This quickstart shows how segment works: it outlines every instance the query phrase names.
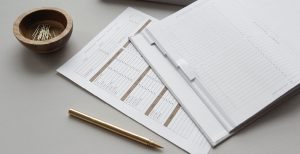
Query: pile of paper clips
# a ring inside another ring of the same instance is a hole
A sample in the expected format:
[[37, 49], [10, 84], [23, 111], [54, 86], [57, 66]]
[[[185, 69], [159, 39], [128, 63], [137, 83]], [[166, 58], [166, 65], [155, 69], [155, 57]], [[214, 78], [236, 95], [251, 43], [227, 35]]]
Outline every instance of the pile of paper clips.
[[50, 27], [52, 26], [45, 24], [41, 24], [43, 25], [38, 25], [33, 34], [32, 33], [32, 38], [33, 40], [42, 41], [48, 40], [55, 37], [56, 36], [53, 30], [51, 35], [50, 31]]

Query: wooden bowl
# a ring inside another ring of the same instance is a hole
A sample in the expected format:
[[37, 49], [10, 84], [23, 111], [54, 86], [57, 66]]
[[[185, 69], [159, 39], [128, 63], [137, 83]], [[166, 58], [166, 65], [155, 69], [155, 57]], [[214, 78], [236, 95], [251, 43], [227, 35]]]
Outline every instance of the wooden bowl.
[[66, 43], [69, 39], [72, 33], [73, 27], [73, 22], [70, 16], [63, 10], [56, 8], [42, 7], [44, 8], [40, 8], [34, 9], [24, 13], [17, 18], [13, 26], [13, 31], [16, 38], [25, 46], [34, 51], [38, 53], [48, 53], [56, 51], [64, 47]]

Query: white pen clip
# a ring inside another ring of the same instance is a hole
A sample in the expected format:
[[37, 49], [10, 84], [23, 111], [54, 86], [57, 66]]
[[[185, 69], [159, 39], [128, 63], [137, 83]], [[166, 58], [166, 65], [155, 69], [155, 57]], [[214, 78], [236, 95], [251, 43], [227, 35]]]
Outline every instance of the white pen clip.
[[146, 28], [145, 29], [141, 34], [150, 45], [155, 45], [160, 52], [164, 55], [166, 56], [166, 51], [161, 47], [159, 43], [155, 41], [155, 39], [150, 31]]
[[176, 61], [177, 66], [178, 66], [190, 81], [191, 81], [195, 80], [196, 76], [196, 74], [192, 68], [190, 68], [188, 63], [183, 59], [180, 59]]
[[152, 36], [150, 32], [146, 27], [145, 30], [141, 33], [143, 37], [147, 40], [147, 43], [148, 41], [150, 45], [154, 44], [155, 42], [155, 41]]

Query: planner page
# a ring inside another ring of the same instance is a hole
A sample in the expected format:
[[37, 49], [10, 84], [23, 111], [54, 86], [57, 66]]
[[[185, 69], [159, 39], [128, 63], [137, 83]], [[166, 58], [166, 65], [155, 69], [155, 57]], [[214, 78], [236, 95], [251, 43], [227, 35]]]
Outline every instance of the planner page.
[[[221, 142], [230, 135], [230, 134], [212, 113], [209, 109], [197, 95], [193, 89], [186, 82], [181, 76], [176, 68], [167, 60], [165, 58], [157, 48], [157, 47], [150, 44], [145, 36], [145, 30], [139, 34], [129, 38], [135, 47], [141, 54], [145, 59], [152, 68], [160, 68], [154, 70], [160, 79], [162, 79], [166, 86], [170, 91], [172, 93], [177, 94], [173, 96], [178, 100], [178, 101], [190, 117], [192, 117], [194, 122], [200, 129], [204, 136], [205, 136], [212, 146], [215, 146]], [[181, 92], [184, 91], [184, 93]]]
[[60, 73], [113, 107], [150, 129], [189, 153], [197, 153], [206, 154], [210, 150], [210, 146], [199, 130], [185, 112], [181, 106], [140, 55], [131, 43], [128, 38], [140, 32], [157, 19], [151, 17], [129, 7], [111, 23], [71, 59], [57, 70]]
[[297, 56], [298, 60], [300, 57], [300, 48], [299, 41], [300, 31], [299, 27], [300, 23], [300, 19], [296, 17], [300, 12], [300, 1], [296, 0], [278, 0], [274, 1], [264, 0], [237, 0], [242, 4], [244, 8], [251, 10], [255, 10], [255, 12], [252, 12], [262, 27], [267, 27], [264, 29], [268, 30], [268, 33], [281, 42], [283, 42], [289, 46], [293, 55]]
[[[275, 38], [250, 16], [251, 12], [244, 12], [246, 11], [236, 0], [208, 0], [206, 1], [198, 1], [178, 12], [164, 19], [160, 22], [148, 28], [148, 30], [155, 42], [162, 52], [176, 67], [182, 70], [183, 76], [192, 87], [223, 123], [227, 122], [232, 125], [231, 130], [255, 114], [299, 84], [299, 62], [288, 51], [289, 49], [281, 42]], [[223, 122], [221, 118], [226, 118]]]

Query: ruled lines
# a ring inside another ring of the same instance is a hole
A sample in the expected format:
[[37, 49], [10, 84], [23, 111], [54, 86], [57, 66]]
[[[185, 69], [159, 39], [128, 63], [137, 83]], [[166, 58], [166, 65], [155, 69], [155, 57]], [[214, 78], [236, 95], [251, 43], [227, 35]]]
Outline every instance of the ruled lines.
[[[160, 80], [150, 67], [144, 60], [137, 51], [131, 43], [126, 45], [126, 48], [122, 48], [122, 52], [117, 52], [99, 71], [90, 81], [94, 84], [104, 89], [135, 109], [143, 113], [150, 118], [166, 127], [171, 129], [169, 126], [171, 123], [181, 125], [181, 123], [186, 123], [190, 124], [181, 127], [191, 127], [193, 124], [186, 114], [177, 114], [182, 110], [180, 105]], [[187, 132], [176, 132], [177, 131], [183, 131], [179, 129], [177, 130], [173, 129], [171, 130], [175, 132], [181, 134], [181, 136], [187, 138], [192, 136]], [[193, 127], [197, 130], [196, 126]]]
[[124, 101], [133, 90], [134, 88], [135, 90], [135, 88], [141, 81], [149, 71], [150, 69], [150, 67], [148, 66], [139, 77], [132, 85], [128, 90], [122, 97], [121, 100]]
[[109, 66], [114, 59], [117, 59], [115, 58], [119, 56], [118, 55], [123, 51], [123, 48], [122, 48], [115, 54], [114, 55], [100, 70], [90, 79], [90, 82], [94, 82], [97, 77]]
[[147, 20], [143, 26], [135, 33], [135, 35], [139, 33], [143, 30], [150, 24], [151, 20], [149, 20], [151, 19]]
[[[193, 124], [187, 115], [178, 116], [177, 113], [182, 110], [180, 105], [170, 93], [168, 90], [156, 75], [134, 47], [129, 41], [126, 41], [117, 52], [114, 53], [106, 62], [89, 80], [91, 82], [97, 86], [104, 89], [121, 100], [152, 119], [166, 127], [169, 127], [170, 123], [174, 122], [180, 125], [188, 120], [190, 125], [186, 125], [185, 127], [190, 127], [191, 124]], [[147, 20], [134, 34], [134, 35], [142, 31], [152, 20]], [[175, 130], [171, 130], [176, 132], [176, 133], [180, 133], [182, 137], [189, 138], [190, 136], [189, 134], [177, 132]]]
[[[149, 66], [130, 42], [126, 41], [117, 52], [114, 53], [93, 76], [90, 77], [89, 81], [100, 88], [104, 89], [108, 92], [115, 96], [125, 103], [129, 105], [135, 109], [143, 113], [150, 118], [166, 127], [167, 127], [174, 121], [180, 125], [183, 121], [179, 120], [181, 117], [175, 115], [181, 110], [181, 106], [175, 99]], [[137, 30], [136, 34], [137, 33], [145, 28], [152, 20], [148, 20]], [[188, 138], [191, 136], [181, 133], [184, 137]], [[183, 116], [183, 119], [190, 120], [190, 119]], [[190, 125], [185, 126], [190, 128]]]
[[147, 110], [146, 109], [145, 115], [149, 116], [150, 113], [158, 103], [159, 101], [165, 93], [167, 90], [167, 89], [165, 86], [161, 91], [160, 93], [153, 102]]
[[164, 124], [164, 126], [168, 126], [177, 113], [180, 108], [180, 106], [178, 103], [175, 108], [167, 119]]
[[189, 152], [201, 151], [201, 146], [205, 148], [209, 144], [196, 144], [202, 141], [206, 141], [202, 134], [187, 115], [182, 109], [179, 104], [169, 91], [131, 43], [128, 38], [129, 37], [139, 33], [155, 19], [144, 16], [129, 8], [101, 32], [78, 53], [58, 70], [62, 74], [99, 98], [135, 120]]
[[[92, 82], [106, 69], [111, 62], [119, 56], [119, 55], [124, 49], [125, 48], [130, 44], [129, 40], [127, 40], [125, 44], [124, 43], [123, 47], [118, 50], [106, 64], [94, 75], [92, 77], [90, 80], [90, 82]], [[146, 21], [134, 34], [135, 35], [139, 33], [143, 30], [144, 30], [147, 25], [150, 25], [148, 24], [152, 21], [150, 19]]]

